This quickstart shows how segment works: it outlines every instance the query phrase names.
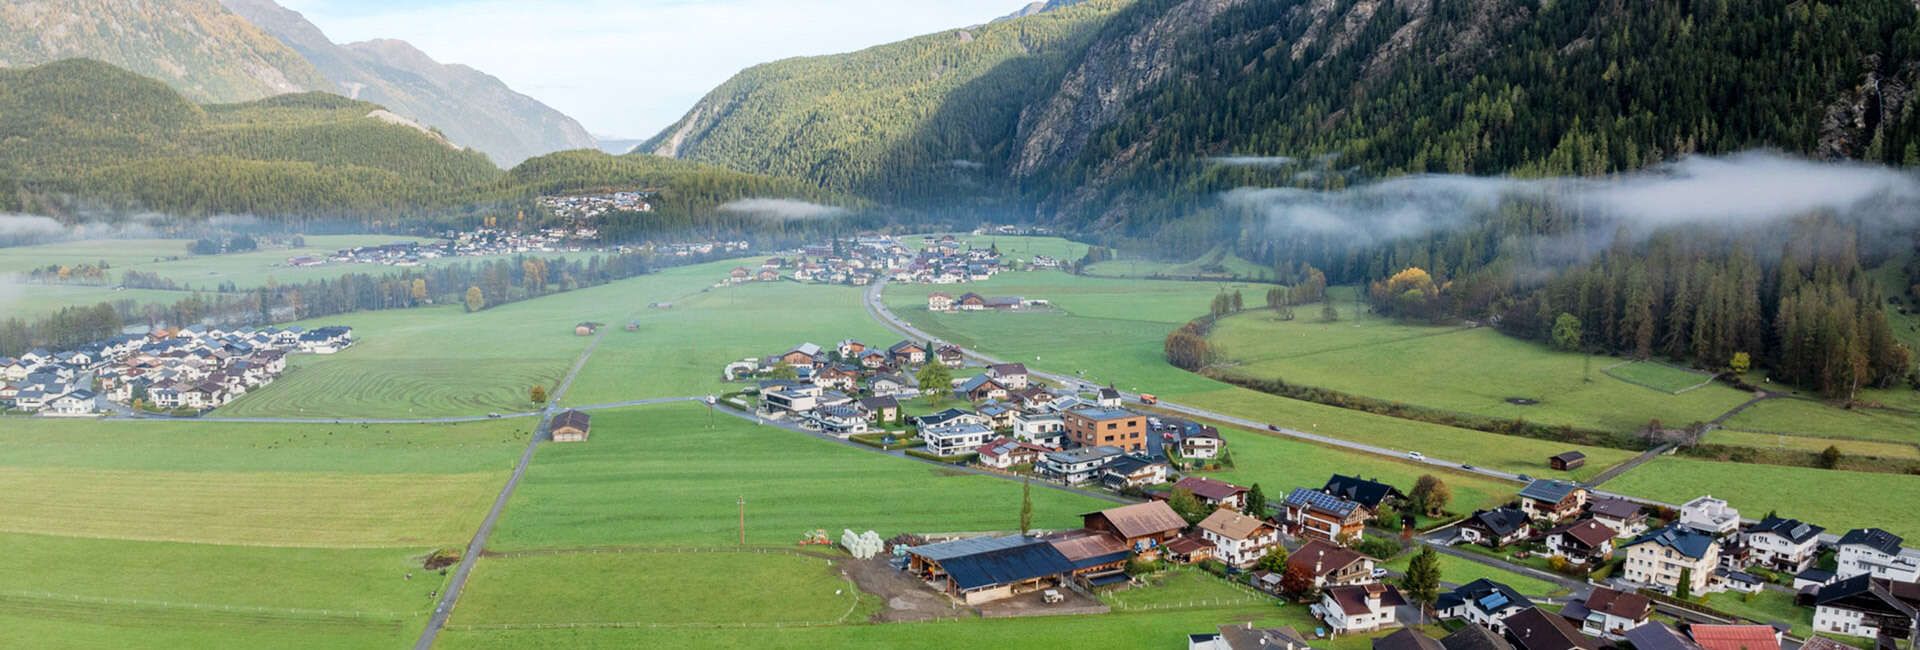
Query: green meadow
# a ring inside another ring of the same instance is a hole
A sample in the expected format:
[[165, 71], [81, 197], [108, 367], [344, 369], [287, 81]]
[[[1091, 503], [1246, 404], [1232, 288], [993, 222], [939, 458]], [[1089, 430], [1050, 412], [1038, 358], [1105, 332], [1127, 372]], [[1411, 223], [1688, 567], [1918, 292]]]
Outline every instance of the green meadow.
[[[1535, 597], [1544, 597], [1561, 594], [1565, 589], [1554, 583], [1514, 571], [1495, 567], [1447, 554], [1436, 554], [1443, 583], [1464, 584], [1484, 578], [1505, 584], [1524, 595]], [[1386, 568], [1404, 573], [1418, 550], [1411, 550], [1381, 565]]]
[[484, 558], [468, 584], [451, 625], [598, 624], [627, 624], [691, 627], [723, 625], [814, 624], [859, 621], [879, 605], [876, 598], [862, 595], [827, 558], [788, 553], [783, 549], [747, 549], [698, 552], [630, 548], [591, 552], [522, 554]]
[[1755, 404], [1726, 422], [1727, 428], [1756, 433], [1778, 433], [1899, 443], [1910, 445], [1920, 444], [1920, 415], [1912, 411], [1878, 408], [1839, 409], [1816, 401], [1804, 399], [1772, 399]]
[[[748, 544], [782, 546], [794, 544], [806, 530], [826, 529], [835, 540], [843, 529], [875, 530], [886, 538], [902, 532], [960, 532], [1017, 530], [1021, 488], [1018, 483], [907, 460], [717, 413], [710, 415], [704, 404], [682, 403], [595, 412], [593, 438], [585, 445], [543, 445], [494, 534], [490, 548], [505, 551], [624, 545], [712, 546], [738, 543], [739, 500], [744, 497]], [[1033, 496], [1036, 528], [1076, 528], [1079, 514], [1112, 506], [1108, 502], [1035, 486]]]
[[[1828, 470], [1796, 467], [1734, 463], [1664, 456], [1606, 483], [1606, 490], [1677, 504], [1707, 493], [1725, 499], [1746, 516], [1755, 518], [1769, 511], [1819, 524], [1838, 534], [1854, 527], [1877, 527], [1908, 537], [1920, 536], [1920, 512], [1911, 506], [1920, 502], [1920, 476]], [[1837, 504], [1834, 495], [1849, 495]]]
[[9, 418], [0, 432], [0, 545], [0, 620], [8, 643], [31, 647], [229, 647], [242, 645], [296, 648], [397, 647], [416, 636], [445, 578], [420, 564], [435, 549], [459, 547], [471, 536], [528, 436], [531, 420], [400, 426], [245, 424], [180, 421], [73, 421]]
[[1340, 321], [1322, 321], [1318, 304], [1296, 308], [1296, 320], [1282, 322], [1271, 310], [1252, 311], [1226, 318], [1217, 325], [1210, 340], [1224, 357], [1222, 373], [1310, 386], [1452, 412], [1613, 431], [1634, 431], [1655, 419], [1676, 426], [1712, 420], [1746, 401], [1750, 396], [1718, 382], [1679, 394], [1672, 393], [1701, 383], [1708, 378], [1643, 361], [1604, 371], [1621, 360], [1559, 352], [1488, 329], [1410, 325], [1370, 315], [1343, 301]]
[[[1006, 273], [968, 288], [986, 295], [1014, 295], [1051, 301], [1053, 309], [1024, 312], [977, 312], [933, 313], [925, 309], [925, 294], [940, 288], [923, 285], [888, 285], [885, 301], [898, 316], [940, 338], [1038, 368], [1084, 377], [1087, 381], [1155, 395], [1184, 404], [1355, 441], [1422, 452], [1437, 457], [1467, 460], [1479, 465], [1548, 476], [1547, 457], [1575, 448], [1590, 456], [1589, 465], [1569, 475], [1585, 478], [1633, 455], [1623, 450], [1580, 446], [1481, 432], [1377, 415], [1259, 393], [1174, 368], [1164, 361], [1163, 344], [1167, 333], [1204, 312], [1219, 290], [1241, 290], [1249, 299], [1262, 300], [1266, 285], [1089, 278], [1056, 272]], [[1640, 387], [1626, 387], [1656, 395]]]

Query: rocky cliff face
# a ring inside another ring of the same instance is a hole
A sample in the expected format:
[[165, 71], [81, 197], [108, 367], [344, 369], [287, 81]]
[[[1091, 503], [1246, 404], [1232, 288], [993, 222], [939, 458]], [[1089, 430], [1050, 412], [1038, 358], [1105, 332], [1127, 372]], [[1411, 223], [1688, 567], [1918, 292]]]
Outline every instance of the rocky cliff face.
[[385, 106], [399, 114], [440, 130], [454, 142], [482, 151], [499, 166], [511, 166], [526, 159], [555, 151], [595, 147], [597, 141], [575, 120], [511, 88], [498, 79], [467, 66], [442, 64], [403, 41], [384, 39], [338, 46], [297, 12], [286, 9], [269, 0], [222, 0], [227, 7], [300, 53], [330, 81], [327, 89]]
[[121, 0], [11, 0], [0, 3], [0, 67], [24, 67], [67, 58], [95, 59], [164, 81], [196, 102], [239, 102], [287, 93], [332, 88], [327, 79], [296, 52], [242, 18], [224, 9], [216, 0], [148, 0], [140, 3]]

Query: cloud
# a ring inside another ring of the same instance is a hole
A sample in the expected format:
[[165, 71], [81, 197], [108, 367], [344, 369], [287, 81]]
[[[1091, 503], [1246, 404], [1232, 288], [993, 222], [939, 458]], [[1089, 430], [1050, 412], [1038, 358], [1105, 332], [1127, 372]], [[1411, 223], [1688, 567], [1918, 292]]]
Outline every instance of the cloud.
[[956, 168], [968, 170], [981, 170], [987, 166], [983, 163], [970, 160], [960, 159], [950, 160], [948, 164]]
[[0, 313], [6, 313], [11, 312], [16, 303], [25, 297], [25, 288], [21, 283], [18, 274], [8, 273], [0, 273]]
[[806, 220], [830, 218], [841, 216], [848, 212], [843, 208], [822, 205], [800, 200], [769, 198], [753, 198], [733, 201], [719, 206], [718, 211], [787, 220]]
[[1240, 188], [1223, 194], [1222, 204], [1264, 216], [1269, 233], [1277, 237], [1307, 236], [1359, 247], [1463, 227], [1510, 200], [1542, 201], [1578, 207], [1604, 224], [1606, 232], [1583, 234], [1588, 244], [1622, 226], [1642, 235], [1664, 227], [1695, 224], [1758, 226], [1821, 211], [1858, 217], [1873, 223], [1914, 223], [1920, 203], [1920, 176], [1892, 168], [1854, 163], [1824, 163], [1765, 152], [1751, 152], [1722, 157], [1689, 157], [1640, 172], [1599, 179], [1527, 179], [1446, 175], [1420, 175], [1396, 178], [1329, 192], [1291, 188]]
[[60, 236], [68, 230], [65, 225], [54, 219], [42, 216], [10, 214], [0, 213], [0, 238], [19, 238], [23, 239]]
[[1278, 167], [1294, 165], [1300, 163], [1299, 159], [1287, 156], [1255, 156], [1236, 155], [1232, 156], [1218, 156], [1207, 159], [1211, 163], [1226, 166], [1253, 167]]
[[745, 67], [783, 58], [844, 52], [984, 22], [1015, 9], [1019, 0], [943, 0], [935, 3], [885, 0], [284, 0], [283, 4], [304, 14], [337, 43], [387, 37], [406, 40], [443, 62], [469, 64], [580, 120], [593, 131], [633, 137], [652, 136], [680, 117], [703, 95]]
[[46, 216], [0, 213], [0, 246], [26, 245], [73, 239], [117, 239], [150, 238], [160, 236], [157, 228], [171, 222], [170, 218], [161, 215], [146, 213], [84, 221], [76, 224], [68, 224]]

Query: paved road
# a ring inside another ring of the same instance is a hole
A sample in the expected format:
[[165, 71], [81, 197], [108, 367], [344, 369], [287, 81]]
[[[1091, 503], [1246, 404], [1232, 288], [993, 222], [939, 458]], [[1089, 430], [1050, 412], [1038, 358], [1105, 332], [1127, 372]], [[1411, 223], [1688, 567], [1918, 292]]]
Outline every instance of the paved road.
[[549, 437], [548, 427], [553, 417], [559, 410], [558, 404], [601, 341], [601, 335], [597, 333], [579, 356], [576, 362], [550, 397], [547, 407], [540, 412], [541, 420], [535, 428], [515, 468], [470, 542], [446, 587], [424, 630], [414, 646], [415, 650], [430, 650], [453, 610], [473, 567], [486, 545], [492, 530], [523, 477], [539, 444]]

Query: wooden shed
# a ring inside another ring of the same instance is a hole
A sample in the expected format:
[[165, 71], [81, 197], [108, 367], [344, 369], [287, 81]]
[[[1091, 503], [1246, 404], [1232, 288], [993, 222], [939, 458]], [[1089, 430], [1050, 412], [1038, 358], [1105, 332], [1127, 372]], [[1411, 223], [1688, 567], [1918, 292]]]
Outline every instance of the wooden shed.
[[586, 441], [590, 433], [590, 415], [577, 410], [568, 410], [554, 417], [549, 430], [554, 442], [581, 442]]
[[1586, 464], [1586, 457], [1584, 453], [1577, 451], [1569, 451], [1550, 457], [1549, 464], [1552, 469], [1564, 471], [1576, 469]]

